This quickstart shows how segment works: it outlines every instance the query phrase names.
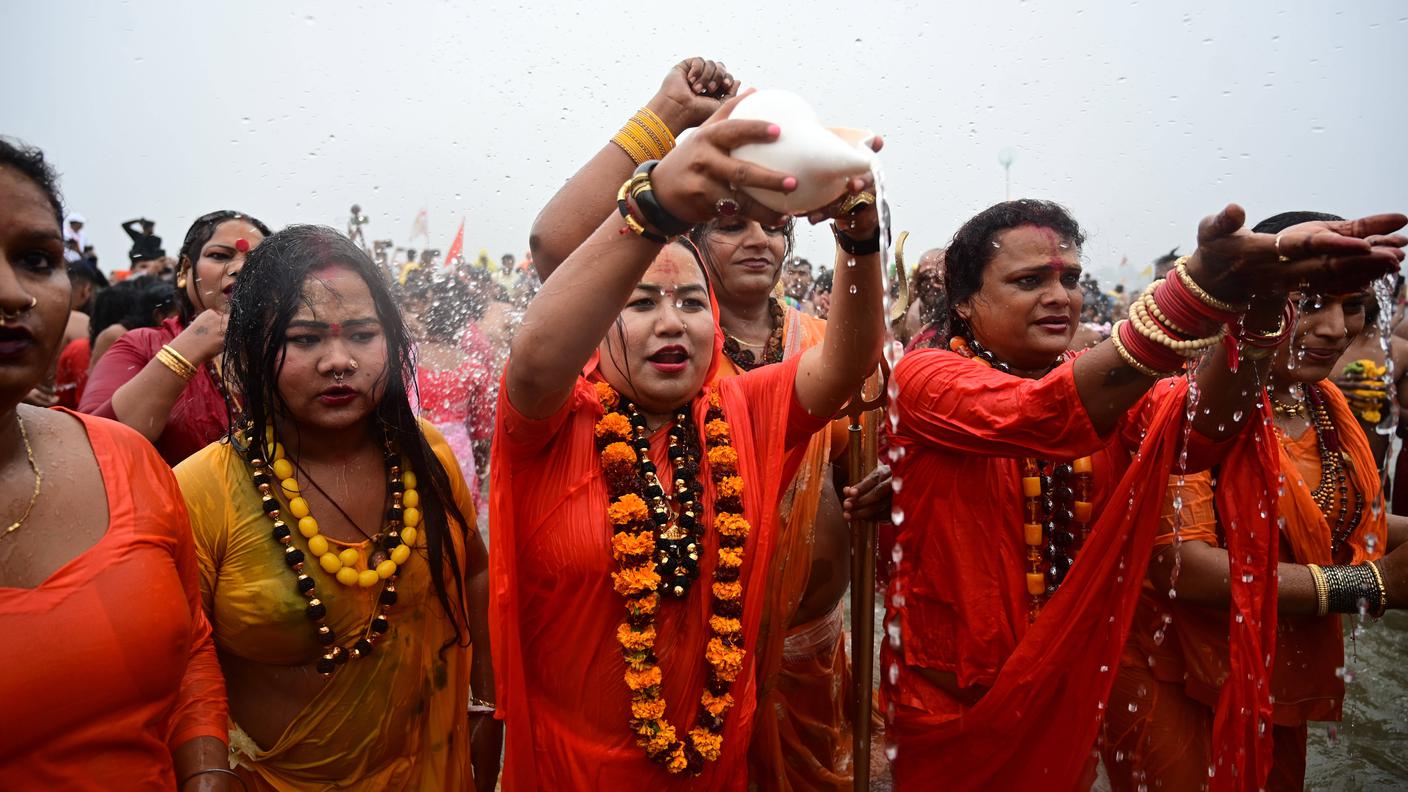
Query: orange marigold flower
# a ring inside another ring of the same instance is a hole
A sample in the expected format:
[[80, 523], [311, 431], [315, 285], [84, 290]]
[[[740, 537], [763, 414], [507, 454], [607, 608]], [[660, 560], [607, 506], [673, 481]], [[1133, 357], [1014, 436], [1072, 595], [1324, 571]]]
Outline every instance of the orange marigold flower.
[[638, 593], [656, 590], [660, 584], [660, 577], [653, 564], [645, 564], [640, 566], [628, 568], [612, 573], [613, 584], [616, 592], [623, 596], [628, 596]]
[[653, 614], [657, 611], [659, 603], [659, 595], [653, 592], [642, 597], [633, 598], [627, 601], [627, 607], [629, 612], [633, 615], [646, 615]]
[[719, 565], [721, 566], [737, 568], [741, 566], [743, 559], [743, 553], [742, 548], [719, 548], [718, 552], [719, 556]]
[[722, 404], [721, 397], [717, 389], [711, 389], [708, 398], [708, 403], [710, 407], [722, 410]]
[[605, 415], [596, 423], [595, 432], [597, 438], [612, 437], [624, 440], [629, 439], [632, 435], [632, 429], [629, 419], [621, 413], [612, 412]]
[[727, 443], [730, 439], [730, 426], [724, 421], [719, 419], [715, 419], [707, 422], [705, 429], [706, 438], [710, 444]]
[[617, 634], [618, 640], [622, 646], [629, 650], [636, 651], [644, 651], [652, 648], [656, 637], [655, 626], [647, 626], [643, 631], [636, 631], [628, 623], [619, 625]]
[[627, 468], [635, 465], [638, 459], [636, 451], [625, 442], [618, 441], [610, 444], [602, 451], [601, 462], [604, 467], [614, 467]]
[[650, 667], [653, 663], [647, 651], [636, 651], [625, 654], [625, 661], [630, 669], [638, 671], [644, 670]]
[[608, 410], [615, 410], [619, 403], [619, 399], [618, 395], [612, 386], [605, 382], [595, 382], [595, 388], [599, 402]]
[[613, 525], [627, 525], [645, 521], [649, 515], [648, 509], [644, 501], [639, 496], [632, 493], [629, 493], [620, 497], [608, 507], [608, 517]]
[[722, 477], [718, 482], [716, 494], [718, 498], [734, 498], [741, 497], [743, 490], [744, 483], [742, 478], [735, 475]]
[[723, 740], [722, 736], [713, 733], [703, 728], [697, 727], [688, 732], [692, 745], [704, 760], [715, 761], [720, 757]]
[[642, 700], [633, 701], [631, 707], [633, 717], [639, 720], [655, 720], [663, 717], [666, 709], [665, 700], [658, 698]]
[[641, 671], [628, 670], [625, 675], [625, 680], [632, 691], [640, 691], [659, 686], [662, 682], [662, 676], [661, 669], [657, 666], [653, 666]]
[[613, 535], [612, 544], [613, 556], [618, 562], [629, 556], [635, 556], [652, 553], [654, 547], [654, 540], [652, 535], [647, 532], [637, 533], [619, 532]]
[[721, 535], [741, 537], [747, 537], [751, 527], [747, 520], [740, 515], [724, 512], [720, 512], [716, 517], [714, 525], [716, 529]]
[[727, 601], [735, 601], [741, 598], [742, 594], [742, 584], [734, 580], [734, 582], [713, 582], [713, 595], [720, 600]]
[[715, 634], [722, 635], [728, 635], [741, 632], [741, 622], [737, 619], [715, 615], [710, 617], [709, 623], [711, 629]]
[[656, 754], [669, 749], [676, 741], [676, 735], [673, 727], [662, 720], [655, 720], [642, 725], [638, 733], [642, 738], [641, 743], [649, 754]]
[[722, 717], [734, 704], [734, 700], [730, 693], [725, 693], [721, 696], [716, 697], [711, 692], [705, 689], [701, 697], [701, 703], [708, 712], [715, 717]]
[[708, 461], [714, 469], [728, 473], [736, 472], [739, 459], [737, 451], [731, 446], [717, 446], [709, 449], [708, 454]]
[[734, 681], [741, 671], [745, 653], [743, 649], [726, 646], [718, 637], [710, 639], [706, 649], [706, 659], [713, 668], [720, 679], [730, 682]]
[[684, 752], [683, 744], [677, 744], [670, 754], [666, 766], [667, 771], [673, 774], [677, 774], [682, 772], [688, 767], [688, 762]]

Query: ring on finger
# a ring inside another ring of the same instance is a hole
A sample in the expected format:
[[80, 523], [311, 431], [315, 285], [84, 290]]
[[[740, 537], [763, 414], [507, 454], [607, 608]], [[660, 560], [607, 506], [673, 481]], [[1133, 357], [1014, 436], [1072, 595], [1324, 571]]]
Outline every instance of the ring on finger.
[[740, 210], [740, 206], [737, 200], [732, 197], [725, 197], [717, 200], [715, 204], [716, 215], [727, 217], [732, 217], [737, 215]]
[[1275, 238], [1274, 245], [1274, 249], [1280, 263], [1285, 263], [1292, 260], [1281, 252], [1280, 247], [1282, 235], [1278, 234]]

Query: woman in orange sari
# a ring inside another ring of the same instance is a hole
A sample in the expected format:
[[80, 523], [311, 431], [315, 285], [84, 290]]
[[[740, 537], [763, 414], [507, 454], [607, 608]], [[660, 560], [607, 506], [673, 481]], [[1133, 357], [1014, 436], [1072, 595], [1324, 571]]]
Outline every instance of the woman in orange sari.
[[[530, 306], [508, 364], [498, 414], [491, 487], [494, 626], [499, 713], [507, 723], [506, 789], [596, 789], [646, 785], [683, 789], [743, 789], [748, 782], [748, 747], [757, 707], [757, 641], [780, 536], [775, 506], [809, 442], [878, 362], [883, 326], [878, 251], [856, 254], [856, 266], [844, 268], [826, 340], [789, 360], [735, 377], [715, 378], [723, 344], [703, 270], [687, 244], [663, 244], [664, 236], [720, 214], [740, 214], [773, 226], [787, 221], [734, 191], [739, 184], [791, 190], [796, 180], [733, 160], [726, 152], [747, 141], [772, 141], [779, 130], [761, 122], [726, 121], [730, 104], [660, 161], [635, 176], [620, 216], [613, 214], [552, 274]], [[876, 245], [878, 226], [873, 206], [839, 222], [850, 246]], [[557, 331], [570, 320], [574, 333]]]
[[[940, 777], [950, 789], [1071, 789], [1090, 783], [1099, 720], [1139, 592], [1134, 570], [1147, 561], [1164, 493], [1161, 487], [1174, 463], [1192, 471], [1226, 457], [1226, 469], [1256, 471], [1256, 455], [1267, 446], [1259, 421], [1246, 421], [1269, 361], [1243, 352], [1285, 336], [1286, 283], [1338, 281], [1360, 286], [1400, 261], [1403, 239], [1365, 241], [1402, 226], [1408, 218], [1391, 214], [1349, 223], [1306, 223], [1275, 236], [1243, 230], [1243, 212], [1234, 205], [1201, 224], [1197, 252], [1135, 304], [1112, 338], [1070, 360], [1065, 353], [1081, 311], [1080, 229], [1063, 209], [1041, 201], [1015, 201], [996, 205], [963, 224], [948, 248], [946, 266], [953, 336], [947, 349], [916, 349], [896, 366], [895, 494], [897, 567], [892, 580], [881, 666], [898, 789], [924, 789]], [[1265, 558], [1270, 523], [1265, 517], [1240, 525], [1234, 574]], [[1215, 348], [1195, 377], [1199, 395], [1196, 412], [1184, 408], [1189, 379], [1154, 388], [1157, 378], [1180, 369], [1184, 358]], [[1269, 580], [1260, 570], [1236, 586], [1240, 617], [1256, 623]], [[1252, 663], [1233, 690], [1233, 706], [1258, 707], [1266, 702]], [[1245, 474], [1233, 483], [1253, 502], [1275, 486], [1273, 477]], [[1230, 748], [1257, 745], [1253, 729], [1219, 733]], [[1235, 344], [1223, 345], [1225, 324], [1232, 324]]]
[[[831, 465], [845, 443], [845, 426], [839, 422], [813, 436], [796, 475], [781, 499], [777, 558], [766, 598], [757, 662], [761, 716], [754, 731], [751, 781], [761, 789], [842, 789], [851, 786], [851, 739], [845, 704], [850, 686], [849, 659], [844, 646], [841, 601], [849, 580], [849, 535]], [[690, 230], [689, 237], [706, 266], [725, 340], [716, 376], [733, 377], [763, 365], [781, 363], [822, 342], [826, 323], [783, 303], [773, 295], [793, 251], [793, 222], [770, 227], [743, 216], [717, 217]], [[581, 221], [610, 211], [612, 191], [645, 156], [662, 156], [672, 145], [639, 133], [650, 121], [646, 110], [691, 109], [692, 117], [676, 112], [668, 123], [674, 135], [702, 120], [699, 111], [718, 102], [712, 95], [732, 96], [734, 80], [720, 65], [694, 58], [673, 68], [655, 99], [554, 197], [534, 225], [535, 265], [545, 279], [565, 254], [585, 240], [594, 226]], [[881, 484], [888, 469], [881, 467], [872, 484]], [[647, 153], [640, 146], [660, 143], [661, 148]], [[842, 266], [850, 255], [837, 247]], [[863, 498], [856, 508], [863, 510], [870, 502]], [[856, 212], [863, 201], [851, 201]]]
[[[1276, 505], [1281, 518], [1276, 603], [1279, 618], [1271, 679], [1274, 754], [1268, 790], [1298, 790], [1303, 787], [1308, 721], [1338, 721], [1344, 693], [1341, 612], [1381, 615], [1385, 607], [1401, 607], [1408, 592], [1402, 584], [1408, 569], [1408, 550], [1401, 549], [1408, 534], [1408, 521], [1387, 522], [1377, 463], [1365, 435], [1342, 393], [1328, 380], [1349, 343], [1363, 329], [1369, 292], [1294, 295], [1301, 309], [1294, 335], [1275, 351], [1268, 392], [1273, 410], [1278, 464], [1286, 483]], [[1223, 499], [1209, 472], [1172, 477], [1148, 579], [1110, 700], [1103, 754], [1114, 790], [1132, 790], [1157, 778], [1172, 789], [1196, 789], [1207, 783], [1212, 751], [1214, 710], [1228, 672], [1229, 563], [1221, 526], [1240, 519], [1246, 506]], [[1272, 217], [1255, 229], [1276, 234], [1298, 222], [1341, 218], [1298, 211]]]
[[226, 699], [208, 624], [201, 608], [195, 554], [187, 515], [170, 469], [145, 439], [116, 422], [63, 410], [46, 410], [20, 403], [47, 375], [69, 320], [70, 284], [64, 261], [60, 200], [55, 176], [41, 152], [0, 139], [0, 623], [9, 639], [0, 643], [0, 700], [4, 701], [6, 724], [0, 746], [0, 788], [12, 792], [113, 789], [218, 792], [239, 789], [225, 760]]

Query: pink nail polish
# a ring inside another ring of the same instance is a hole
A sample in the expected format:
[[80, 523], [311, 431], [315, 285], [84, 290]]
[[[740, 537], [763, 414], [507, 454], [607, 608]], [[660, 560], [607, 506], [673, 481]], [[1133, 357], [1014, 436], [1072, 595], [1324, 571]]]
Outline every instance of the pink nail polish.
[[786, 177], [783, 182], [783, 186], [784, 190], [789, 192], [795, 190], [797, 186], [797, 181], [795, 177], [789, 177]]
[[777, 124], [773, 124], [768, 126], [768, 132], [770, 136], [775, 137], [780, 136], [780, 128]]

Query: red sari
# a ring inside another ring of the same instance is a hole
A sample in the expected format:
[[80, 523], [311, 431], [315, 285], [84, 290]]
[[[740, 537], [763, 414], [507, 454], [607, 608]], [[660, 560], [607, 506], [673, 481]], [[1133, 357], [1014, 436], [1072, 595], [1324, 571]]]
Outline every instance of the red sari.
[[[897, 673], [894, 682], [881, 687], [886, 708], [893, 707], [890, 730], [897, 753], [892, 766], [898, 789], [927, 789], [940, 777], [948, 789], [1071, 789], [1093, 781], [1093, 750], [1101, 716], [1138, 597], [1140, 576], [1131, 572], [1146, 566], [1163, 499], [1163, 484], [1182, 446], [1186, 381], [1158, 383], [1107, 436], [1097, 434], [1079, 400], [1070, 362], [1037, 381], [1010, 376], [942, 349], [910, 352], [896, 368], [898, 424], [892, 440], [904, 457], [896, 463], [896, 509], [905, 515], [895, 540], [902, 558], [893, 576], [886, 622], [889, 638], [883, 642], [881, 674]], [[1019, 457], [1065, 460], [1093, 456], [1095, 515], [1091, 532], [1064, 583], [1029, 625]], [[1190, 434], [1189, 464], [1195, 468], [1224, 453], [1243, 458], [1263, 446], [1251, 430], [1225, 448]], [[954, 674], [959, 687], [987, 689], [976, 703], [965, 705], [915, 671], [915, 667]], [[1260, 626], [1267, 575], [1259, 574], [1241, 614]], [[1234, 484], [1254, 504], [1257, 487], [1275, 486], [1251, 473]], [[1246, 520], [1247, 533], [1258, 532], [1265, 553], [1267, 516]], [[1258, 563], [1266, 562], [1254, 546], [1245, 553]], [[1246, 734], [1228, 736], [1239, 745]]]
[[[224, 399], [207, 365], [188, 384], [171, 408], [165, 428], [154, 445], [169, 465], [174, 466], [210, 443], [225, 436], [228, 428], [228, 415]], [[185, 328], [179, 318], [170, 318], [155, 327], [136, 329], [121, 336], [100, 359], [90, 375], [79, 406], [82, 412], [118, 420], [112, 405], [113, 394], [147, 365], [162, 346], [171, 343]]]
[[[745, 663], [731, 691], [737, 703], [726, 715], [722, 755], [696, 778], [670, 775], [647, 757], [628, 726], [630, 697], [616, 631], [625, 614], [624, 601], [612, 588], [611, 526], [607, 518], [608, 495], [595, 444], [594, 427], [603, 414], [593, 383], [583, 376], [561, 410], [545, 420], [529, 420], [516, 411], [501, 388], [491, 474], [491, 614], [498, 714], [507, 727], [503, 785], [506, 790], [671, 788], [697, 790], [742, 790], [747, 784], [747, 755], [756, 705], [755, 648], [778, 529], [776, 504], [810, 436], [827, 423], [808, 414], [794, 396], [798, 358], [708, 385], [720, 394], [744, 481], [744, 515], [751, 525], [742, 568]], [[668, 719], [682, 734], [694, 724], [707, 667], [704, 658], [717, 536], [706, 530], [698, 577], [684, 602], [667, 601], [657, 618], [659, 660]], [[701, 460], [700, 479], [705, 485], [703, 526], [713, 524], [714, 493], [707, 460]], [[667, 469], [665, 430], [651, 437], [651, 456], [662, 471]], [[695, 422], [702, 429], [706, 399], [693, 402]]]
[[[0, 788], [13, 792], [33, 790], [170, 790], [176, 787], [172, 750], [202, 735], [226, 741], [227, 711], [224, 685], [200, 597], [195, 548], [185, 506], [171, 471], [135, 431], [113, 422], [73, 413], [84, 425], [104, 483], [109, 523], [104, 536], [32, 589], [0, 588], [0, 624], [10, 639], [0, 643], [0, 697], [5, 707], [5, 738], [0, 741]], [[85, 497], [93, 494], [59, 491], [52, 497]]]

